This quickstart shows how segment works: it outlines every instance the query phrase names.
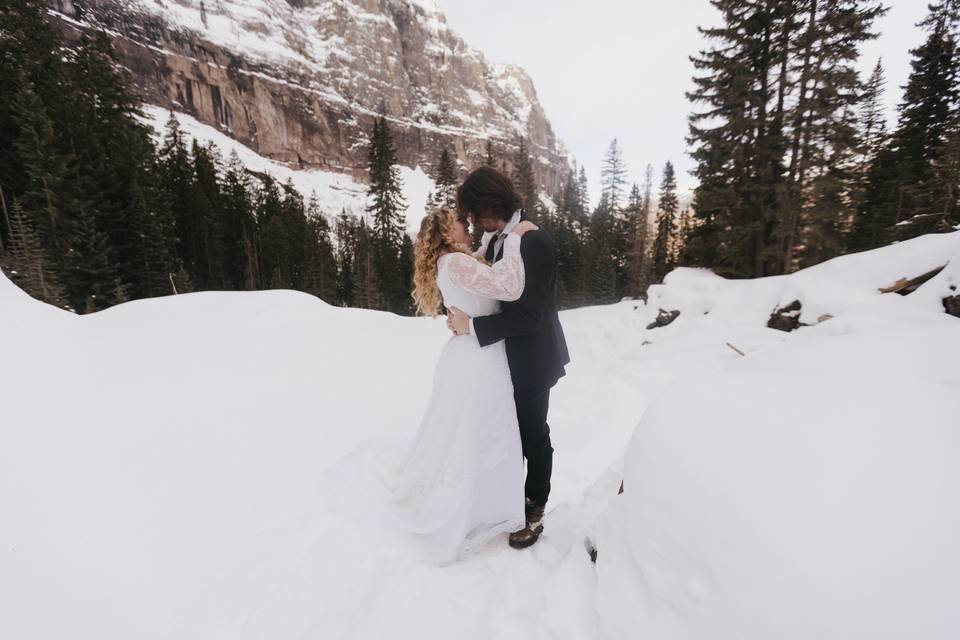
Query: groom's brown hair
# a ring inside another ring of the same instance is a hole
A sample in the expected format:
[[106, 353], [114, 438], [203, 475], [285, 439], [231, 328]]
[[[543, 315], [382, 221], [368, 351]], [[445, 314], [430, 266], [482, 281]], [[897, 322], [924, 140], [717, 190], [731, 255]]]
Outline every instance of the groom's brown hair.
[[469, 173], [457, 190], [457, 210], [482, 218], [487, 217], [494, 217], [509, 221], [515, 211], [523, 206], [523, 200], [510, 179], [498, 170], [488, 166], [481, 166]]

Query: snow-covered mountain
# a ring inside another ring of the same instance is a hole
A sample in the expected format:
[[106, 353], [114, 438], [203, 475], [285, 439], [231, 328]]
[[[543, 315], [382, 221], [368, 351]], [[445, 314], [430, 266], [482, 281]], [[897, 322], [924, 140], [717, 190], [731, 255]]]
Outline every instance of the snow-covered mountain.
[[[719, 639], [954, 639], [960, 624], [960, 372], [960, 320], [945, 313], [944, 300], [960, 302], [960, 233], [919, 238], [777, 278], [731, 282], [702, 271], [677, 270], [651, 292], [650, 305], [632, 302], [562, 312], [573, 363], [553, 393], [550, 420], [555, 454], [553, 488], [542, 539], [520, 553], [499, 539], [470, 559], [441, 569], [417, 562], [400, 535], [383, 520], [381, 470], [397, 462], [415, 434], [429, 394], [433, 365], [448, 335], [443, 321], [332, 307], [306, 294], [286, 291], [197, 293], [123, 304], [80, 317], [33, 300], [0, 275], [0, 335], [7, 336], [0, 368], [0, 629], [1, 638], [200, 639], [400, 638]], [[802, 303], [801, 329], [787, 333], [765, 327], [770, 311], [794, 300]], [[912, 279], [947, 265], [908, 295], [880, 292], [903, 278]], [[681, 314], [666, 327], [646, 329], [662, 308]]]
[[491, 64], [447, 26], [444, 15], [432, 0], [86, 0], [50, 0], [54, 18], [73, 36], [92, 26], [108, 30], [146, 103], [185, 112], [206, 124], [215, 126], [267, 158], [303, 168], [333, 170], [364, 179], [365, 145], [373, 116], [383, 108], [395, 127], [400, 162], [429, 172], [443, 147], [453, 152], [464, 166], [474, 166], [483, 157], [487, 140], [491, 140], [505, 158], [524, 135], [544, 190], [555, 194], [568, 156], [555, 136], [538, 101], [532, 81], [521, 67]]

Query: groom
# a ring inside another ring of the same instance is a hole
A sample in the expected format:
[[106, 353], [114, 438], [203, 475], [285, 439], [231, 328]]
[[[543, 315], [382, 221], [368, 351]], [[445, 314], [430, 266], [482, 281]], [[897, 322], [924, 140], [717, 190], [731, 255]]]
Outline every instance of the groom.
[[[538, 229], [524, 233], [521, 242], [521, 252], [525, 273], [525, 288], [520, 298], [514, 302], [502, 302], [500, 314], [471, 318], [455, 307], [450, 310], [448, 324], [457, 335], [474, 335], [482, 347], [504, 340], [512, 379], [523, 454], [527, 461], [527, 474], [525, 484], [526, 508], [526, 527], [510, 534], [510, 545], [515, 548], [529, 547], [537, 541], [543, 529], [544, 510], [549, 495], [553, 452], [547, 420], [550, 390], [565, 373], [564, 365], [570, 361], [555, 302], [556, 256], [553, 240], [545, 231]], [[504, 238], [522, 221], [528, 219], [522, 208], [522, 200], [509, 178], [491, 167], [483, 166], [471, 172], [457, 190], [457, 208], [472, 216], [486, 231], [480, 252], [491, 265], [502, 258]]]

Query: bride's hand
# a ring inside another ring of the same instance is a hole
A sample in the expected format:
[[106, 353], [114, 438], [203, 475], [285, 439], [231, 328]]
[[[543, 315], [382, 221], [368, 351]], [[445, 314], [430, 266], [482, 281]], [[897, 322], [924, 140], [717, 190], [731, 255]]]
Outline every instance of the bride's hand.
[[456, 307], [451, 307], [448, 312], [448, 325], [457, 336], [466, 335], [470, 334], [469, 327], [470, 317], [463, 311]]
[[530, 221], [522, 221], [516, 226], [512, 232], [513, 233], [521, 237], [526, 233], [530, 231], [538, 230], [538, 227]]

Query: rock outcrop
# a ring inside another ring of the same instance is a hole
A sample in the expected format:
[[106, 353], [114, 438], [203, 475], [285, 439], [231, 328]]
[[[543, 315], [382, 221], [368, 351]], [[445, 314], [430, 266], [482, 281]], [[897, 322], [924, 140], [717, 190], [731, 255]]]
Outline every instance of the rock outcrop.
[[[953, 316], [960, 318], [960, 294], [952, 295], [943, 298], [942, 302], [945, 312]], [[951, 292], [957, 292], [957, 287], [953, 284], [950, 288]]]
[[651, 330], [669, 325], [682, 313], [678, 310], [674, 310], [668, 311], [663, 309], [659, 309], [658, 314], [654, 321], [647, 325], [646, 329]]
[[374, 116], [384, 111], [394, 127], [400, 163], [430, 170], [444, 147], [455, 153], [463, 168], [479, 164], [489, 139], [500, 158], [508, 158], [523, 135], [543, 190], [556, 193], [568, 162], [565, 150], [554, 134], [537, 99], [532, 81], [519, 66], [490, 64], [446, 25], [445, 17], [431, 0], [50, 0], [51, 16], [71, 38], [91, 28], [106, 30], [134, 79], [135, 89], [147, 103], [181, 111], [222, 130], [264, 156], [300, 167], [340, 171], [365, 178], [366, 141]]
[[776, 309], [772, 312], [767, 324], [768, 328], [774, 329], [786, 332], [791, 332], [803, 326], [800, 320], [802, 305], [798, 299], [787, 305]]

